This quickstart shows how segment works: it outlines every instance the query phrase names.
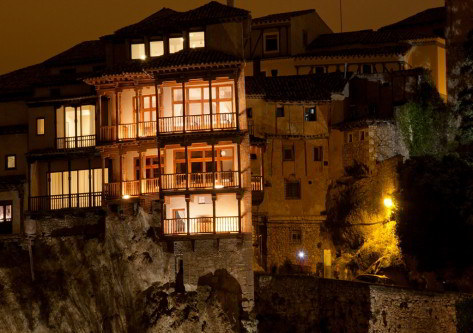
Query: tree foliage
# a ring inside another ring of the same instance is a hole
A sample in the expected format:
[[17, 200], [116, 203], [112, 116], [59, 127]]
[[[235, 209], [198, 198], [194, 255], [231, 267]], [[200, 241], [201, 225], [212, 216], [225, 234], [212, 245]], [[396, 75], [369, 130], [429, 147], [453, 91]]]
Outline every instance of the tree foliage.
[[396, 119], [397, 125], [400, 130], [402, 138], [409, 151], [409, 156], [436, 155], [441, 155], [446, 153], [450, 148], [450, 143], [455, 137], [456, 128], [454, 115], [443, 101], [436, 89], [428, 79], [424, 77], [419, 84], [415, 86], [415, 90], [409, 102], [400, 107], [396, 115]]
[[456, 156], [448, 155], [441, 159], [437, 159], [431, 156], [417, 157], [407, 161], [404, 165], [399, 168], [399, 187], [397, 197], [397, 232], [402, 252], [413, 257], [417, 260], [419, 270], [428, 271], [438, 271], [450, 269], [463, 269], [473, 265], [473, 168], [463, 160]]
[[461, 118], [461, 123], [458, 135], [458, 138], [461, 144], [468, 145], [473, 142], [473, 30], [468, 34], [468, 38], [464, 46], [465, 60], [461, 68], [462, 82], [463, 80], [464, 86], [458, 96], [458, 111]]

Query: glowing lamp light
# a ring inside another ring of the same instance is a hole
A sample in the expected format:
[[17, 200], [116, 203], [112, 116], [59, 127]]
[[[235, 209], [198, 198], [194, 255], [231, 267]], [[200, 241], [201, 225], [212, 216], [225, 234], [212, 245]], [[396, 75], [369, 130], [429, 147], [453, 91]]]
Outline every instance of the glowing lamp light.
[[124, 199], [126, 200], [130, 198], [130, 196], [128, 195], [124, 195], [123, 198]]
[[388, 208], [392, 208], [394, 204], [393, 203], [392, 199], [390, 198], [385, 198], [383, 202], [384, 202], [384, 206]]
[[226, 156], [226, 153], [223, 149], [221, 152], [221, 156], [223, 157]]
[[303, 251], [299, 251], [298, 253], [298, 257], [301, 259], [303, 259], [305, 257], [305, 253]]
[[140, 58], [141, 60], [145, 60], [146, 59], [146, 55], [141, 55]]
[[222, 185], [215, 185], [216, 190], [217, 189], [221, 189], [225, 187]]

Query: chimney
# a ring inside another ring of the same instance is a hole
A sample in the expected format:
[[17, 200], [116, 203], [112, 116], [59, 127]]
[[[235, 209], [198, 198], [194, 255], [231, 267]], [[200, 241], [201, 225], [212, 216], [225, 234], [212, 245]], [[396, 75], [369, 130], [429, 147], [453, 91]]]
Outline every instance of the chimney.
[[227, 0], [227, 6], [234, 7], [234, 0]]

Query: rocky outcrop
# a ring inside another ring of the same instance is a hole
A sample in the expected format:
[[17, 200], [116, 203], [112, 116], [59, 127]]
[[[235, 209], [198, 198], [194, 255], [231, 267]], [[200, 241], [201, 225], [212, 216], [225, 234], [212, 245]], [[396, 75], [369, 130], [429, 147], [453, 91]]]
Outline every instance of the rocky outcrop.
[[[16, 243], [0, 243], [0, 332], [88, 332], [220, 332], [243, 331], [241, 323], [244, 314], [241, 304], [241, 290], [238, 298], [238, 282], [231, 280], [229, 288], [218, 288], [219, 284], [205, 283], [205, 276], [202, 283], [193, 292], [177, 292], [171, 282], [175, 281], [175, 254], [166, 250], [166, 243], [161, 241], [152, 227], [153, 218], [139, 209], [138, 215], [125, 217], [110, 213], [92, 213], [80, 218], [99, 220], [94, 224], [102, 227], [87, 228], [69, 236], [65, 225], [63, 232], [49, 232], [50, 236], [35, 238], [32, 251], [34, 260], [35, 282], [31, 281], [28, 250]], [[57, 224], [58, 217], [50, 217], [45, 223]], [[221, 270], [213, 274], [221, 277], [228, 273]]]

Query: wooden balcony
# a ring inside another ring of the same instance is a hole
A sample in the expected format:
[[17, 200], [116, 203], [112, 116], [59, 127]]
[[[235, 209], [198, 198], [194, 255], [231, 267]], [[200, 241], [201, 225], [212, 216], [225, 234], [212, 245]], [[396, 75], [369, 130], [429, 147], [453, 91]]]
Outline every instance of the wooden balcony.
[[251, 176], [251, 183], [252, 191], [263, 191], [263, 177], [261, 176]]
[[236, 124], [237, 120], [236, 113], [219, 113], [211, 115], [209, 114], [168, 117], [163, 117], [159, 118], [159, 133], [157, 127], [158, 121], [139, 122], [137, 131], [137, 123], [121, 124], [118, 125], [118, 138], [116, 132], [116, 126], [103, 126], [101, 129], [101, 138], [102, 142], [113, 142], [119, 140], [131, 140], [136, 139], [138, 133], [139, 138], [151, 137], [155, 137], [157, 133], [162, 134], [168, 134], [190, 132], [232, 130], [237, 128]]
[[56, 210], [74, 208], [81, 208], [98, 207], [102, 206], [102, 192], [93, 192], [89, 193], [79, 193], [59, 195], [42, 196], [30, 197], [29, 204], [29, 210], [35, 212]]
[[66, 150], [72, 149], [76, 149], [90, 147], [94, 147], [96, 144], [96, 136], [94, 135], [88, 135], [84, 136], [65, 137], [57, 138], [56, 141], [56, 145], [57, 149]]
[[186, 218], [164, 219], [164, 235], [184, 235], [193, 234], [236, 233], [240, 232], [239, 220], [239, 216], [233, 216], [229, 217], [212, 217]]

